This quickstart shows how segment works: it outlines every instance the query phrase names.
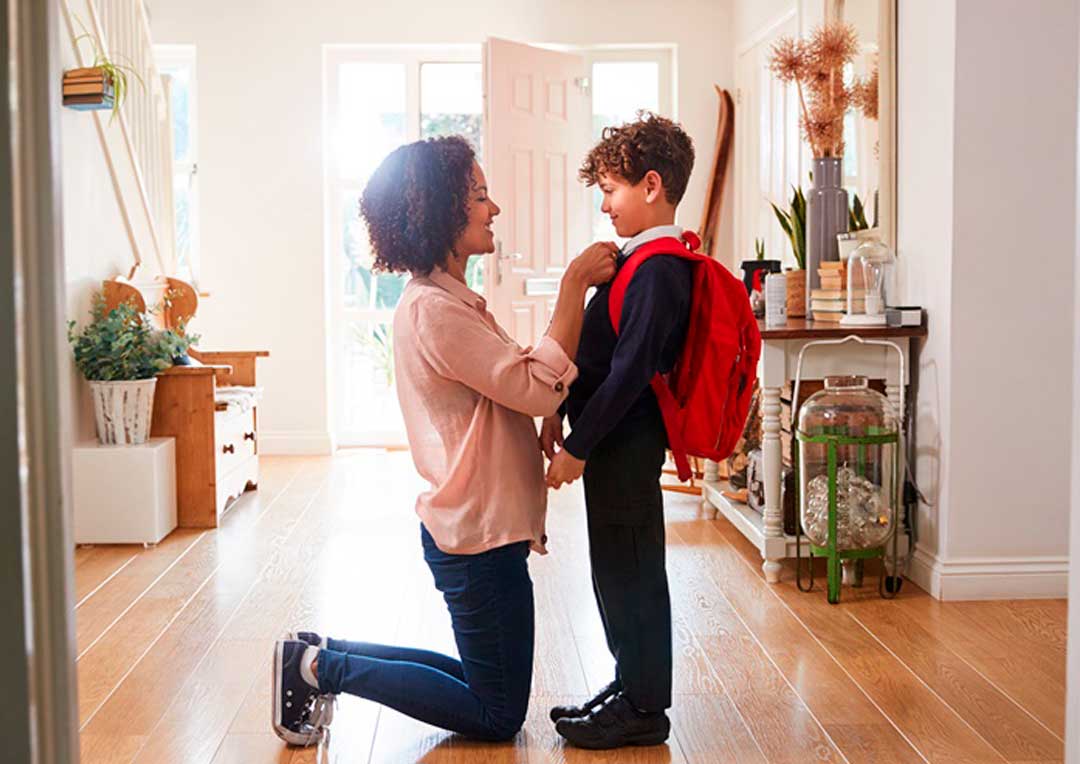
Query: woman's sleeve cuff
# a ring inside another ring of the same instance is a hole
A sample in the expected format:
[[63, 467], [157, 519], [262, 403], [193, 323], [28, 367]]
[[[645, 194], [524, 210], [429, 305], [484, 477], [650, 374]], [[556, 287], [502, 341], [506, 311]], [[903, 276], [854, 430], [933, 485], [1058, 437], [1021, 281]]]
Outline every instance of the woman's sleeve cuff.
[[565, 392], [578, 375], [578, 368], [569, 357], [559, 343], [545, 335], [529, 353], [529, 357], [536, 362], [536, 376], [550, 386], [557, 392]]

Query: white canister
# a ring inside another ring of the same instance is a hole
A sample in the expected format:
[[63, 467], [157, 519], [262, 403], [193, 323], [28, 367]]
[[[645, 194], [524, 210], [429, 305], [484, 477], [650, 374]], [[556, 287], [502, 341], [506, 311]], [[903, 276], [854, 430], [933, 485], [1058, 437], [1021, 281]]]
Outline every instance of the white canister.
[[787, 323], [787, 300], [786, 277], [785, 273], [770, 273], [765, 276], [765, 296], [766, 310], [765, 317], [767, 326], [780, 326]]

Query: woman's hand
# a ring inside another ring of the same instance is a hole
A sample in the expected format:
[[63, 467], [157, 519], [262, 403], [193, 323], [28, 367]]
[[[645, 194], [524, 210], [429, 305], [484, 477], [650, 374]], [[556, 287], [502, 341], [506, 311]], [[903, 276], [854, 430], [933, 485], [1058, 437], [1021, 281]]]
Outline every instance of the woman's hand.
[[614, 277], [618, 252], [618, 248], [614, 242], [598, 242], [589, 246], [571, 262], [566, 271], [566, 277], [581, 280], [586, 286], [594, 286], [608, 282]]
[[546, 478], [546, 482], [549, 487], [558, 489], [564, 484], [571, 483], [583, 475], [585, 461], [576, 458], [564, 449], [556, 453], [549, 466]]
[[554, 460], [556, 453], [555, 446], [557, 445], [561, 448], [564, 442], [563, 431], [563, 420], [561, 416], [557, 414], [544, 418], [539, 436], [541, 449], [546, 457], [550, 460]]

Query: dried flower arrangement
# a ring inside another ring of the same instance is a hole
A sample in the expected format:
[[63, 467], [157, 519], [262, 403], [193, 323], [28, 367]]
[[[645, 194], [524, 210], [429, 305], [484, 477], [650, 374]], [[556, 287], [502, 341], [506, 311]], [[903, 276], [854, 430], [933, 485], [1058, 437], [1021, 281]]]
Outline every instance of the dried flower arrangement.
[[803, 133], [815, 158], [834, 158], [844, 156], [843, 117], [850, 107], [857, 106], [870, 116], [867, 110], [872, 98], [875, 117], [877, 109], [877, 81], [873, 74], [865, 82], [857, 79], [849, 84], [844, 83], [844, 68], [854, 61], [859, 49], [857, 34], [851, 24], [831, 23], [817, 28], [808, 40], [781, 37], [773, 46], [769, 67], [776, 78], [784, 83], [795, 82], [798, 91]]
[[869, 76], [864, 80], [854, 83], [853, 87], [855, 104], [867, 119], [878, 120], [879, 84], [879, 71], [876, 62]]

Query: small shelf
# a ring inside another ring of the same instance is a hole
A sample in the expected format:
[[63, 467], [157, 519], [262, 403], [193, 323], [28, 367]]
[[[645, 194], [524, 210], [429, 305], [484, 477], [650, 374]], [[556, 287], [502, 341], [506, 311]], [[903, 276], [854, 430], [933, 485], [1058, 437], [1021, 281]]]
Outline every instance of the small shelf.
[[[727, 481], [702, 481], [703, 498], [738, 529], [740, 533], [765, 554], [766, 542], [763, 526], [763, 516], [745, 504], [733, 502], [721, 493], [729, 488]], [[779, 557], [796, 557], [796, 540], [795, 536], [785, 534], [771, 543], [784, 543], [784, 548]]]
[[[703, 499], [734, 525], [739, 532], [761, 551], [763, 557], [788, 558], [796, 558], [796, 536], [784, 534], [767, 542], [763, 528], [763, 516], [745, 504], [732, 501], [723, 495], [723, 491], [729, 488], [727, 481], [702, 481]], [[902, 533], [899, 540], [899, 555], [902, 560], [908, 553], [908, 536]], [[776, 546], [775, 553], [769, 554], [768, 546]], [[808, 554], [808, 548], [804, 546], [803, 555]], [[810, 543], [804, 538], [804, 545]]]

